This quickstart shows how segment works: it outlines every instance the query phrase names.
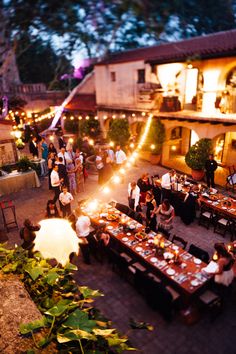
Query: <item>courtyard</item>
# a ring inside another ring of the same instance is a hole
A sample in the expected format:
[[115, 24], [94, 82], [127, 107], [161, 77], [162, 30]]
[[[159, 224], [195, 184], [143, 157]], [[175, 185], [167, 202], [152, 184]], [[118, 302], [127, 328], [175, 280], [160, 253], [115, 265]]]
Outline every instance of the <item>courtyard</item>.
[[[170, 324], [165, 322], [160, 315], [149, 307], [142, 296], [129, 284], [112, 271], [109, 263], [100, 264], [93, 257], [90, 265], [85, 265], [80, 255], [78, 261], [78, 270], [75, 275], [75, 279], [80, 284], [87, 285], [94, 289], [98, 289], [104, 293], [105, 298], [96, 300], [96, 305], [107, 318], [111, 319], [115, 327], [122, 333], [127, 333], [133, 346], [140, 352], [147, 354], [202, 353], [231, 354], [235, 353], [235, 330], [236, 324], [235, 319], [236, 311], [235, 288], [222, 312], [213, 322], [208, 312], [203, 313], [200, 319], [194, 325], [187, 325], [177, 313]], [[47, 200], [51, 198], [52, 194], [48, 189], [48, 180], [45, 176], [41, 181], [41, 187], [22, 191], [6, 196], [15, 203], [18, 224], [20, 228], [26, 217], [36, 223], [44, 219]], [[227, 242], [227, 234], [225, 241], [221, 236], [214, 233], [212, 228], [208, 229], [198, 225], [198, 219], [186, 227], [178, 216], [174, 220], [173, 233], [183, 237], [189, 244], [193, 243], [204, 249], [212, 256], [215, 242]], [[106, 201], [115, 200], [121, 203], [127, 204], [127, 187], [128, 183], [139, 178], [143, 172], [147, 172], [151, 175], [157, 174], [162, 175], [167, 171], [163, 167], [151, 165], [147, 162], [140, 160], [135, 167], [130, 168], [128, 175], [125, 175], [124, 182], [116, 188], [106, 197]], [[78, 201], [89, 197], [96, 198], [98, 194], [97, 175], [90, 174], [85, 184], [85, 191], [78, 194], [73, 203], [74, 209]], [[1, 242], [7, 241], [10, 246], [21, 243], [19, 236], [19, 230], [13, 230], [7, 234], [1, 228]], [[146, 322], [154, 326], [154, 331], [136, 330], [130, 330], [129, 323], [130, 319]]]

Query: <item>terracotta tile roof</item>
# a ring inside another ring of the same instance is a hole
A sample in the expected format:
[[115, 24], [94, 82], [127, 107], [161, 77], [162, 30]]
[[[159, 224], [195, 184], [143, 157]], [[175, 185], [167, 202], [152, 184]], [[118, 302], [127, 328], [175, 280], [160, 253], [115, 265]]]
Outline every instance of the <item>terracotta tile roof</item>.
[[95, 94], [78, 94], [76, 95], [75, 95], [68, 105], [66, 105], [65, 109], [70, 111], [89, 112], [95, 112], [96, 106], [96, 101]]
[[236, 30], [229, 30], [215, 33], [199, 37], [196, 37], [181, 41], [158, 45], [150, 47], [141, 48], [113, 54], [96, 65], [114, 64], [118, 63], [142, 60], [149, 62], [158, 63], [156, 64], [178, 61], [183, 61], [189, 58], [195, 59], [221, 57], [228, 55], [236, 55]]

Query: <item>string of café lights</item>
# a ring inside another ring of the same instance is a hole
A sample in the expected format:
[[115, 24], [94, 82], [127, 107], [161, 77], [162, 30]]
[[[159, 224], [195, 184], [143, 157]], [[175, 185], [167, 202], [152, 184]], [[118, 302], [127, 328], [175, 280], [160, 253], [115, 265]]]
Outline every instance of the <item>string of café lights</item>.
[[[142, 148], [146, 140], [149, 131], [153, 116], [151, 113], [148, 117], [143, 133], [139, 141], [137, 146], [128, 158], [125, 164], [117, 171], [115, 175], [111, 177], [109, 181], [107, 181], [104, 185], [100, 187], [99, 192], [103, 194], [104, 195], [108, 195], [111, 191], [111, 186], [120, 184], [124, 175], [125, 175], [135, 162], [138, 156], [139, 152]], [[97, 209], [99, 201], [96, 199], [87, 198], [91, 200], [88, 204], [87, 205], [91, 211], [95, 211]], [[114, 148], [114, 142], [110, 142], [110, 146]], [[155, 148], [155, 147], [152, 143], [151, 148]], [[134, 148], [134, 145], [130, 146]]]

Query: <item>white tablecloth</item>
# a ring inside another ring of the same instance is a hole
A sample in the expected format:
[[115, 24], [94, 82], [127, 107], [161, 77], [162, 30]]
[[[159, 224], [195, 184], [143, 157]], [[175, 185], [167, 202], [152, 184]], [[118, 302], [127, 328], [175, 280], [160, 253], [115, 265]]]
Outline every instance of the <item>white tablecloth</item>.
[[32, 170], [31, 171], [25, 172], [20, 172], [8, 174], [7, 176], [1, 177], [0, 178], [0, 196], [3, 195], [9, 194], [21, 190], [34, 187], [40, 187], [40, 182], [36, 172]]
[[40, 176], [46, 176], [48, 172], [47, 163], [48, 162], [44, 159], [42, 159], [39, 161], [31, 160], [32, 163], [36, 165], [40, 165]]

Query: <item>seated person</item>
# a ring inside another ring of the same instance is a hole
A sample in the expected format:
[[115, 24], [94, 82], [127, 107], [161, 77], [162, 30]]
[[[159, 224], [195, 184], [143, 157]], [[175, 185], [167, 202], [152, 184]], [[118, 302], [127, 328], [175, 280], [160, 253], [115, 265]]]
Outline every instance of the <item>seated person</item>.
[[60, 217], [59, 214], [58, 210], [55, 203], [54, 204], [53, 200], [48, 200], [46, 209], [46, 213], [45, 217], [48, 218], [58, 218]]
[[39, 231], [40, 229], [40, 225], [33, 225], [33, 224], [29, 219], [25, 219], [24, 223], [24, 227], [20, 229], [20, 237], [23, 241], [22, 245], [20, 246], [24, 249], [29, 251], [29, 255], [32, 256], [33, 252], [32, 252], [34, 245], [34, 241], [36, 237], [35, 231]]

